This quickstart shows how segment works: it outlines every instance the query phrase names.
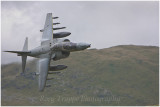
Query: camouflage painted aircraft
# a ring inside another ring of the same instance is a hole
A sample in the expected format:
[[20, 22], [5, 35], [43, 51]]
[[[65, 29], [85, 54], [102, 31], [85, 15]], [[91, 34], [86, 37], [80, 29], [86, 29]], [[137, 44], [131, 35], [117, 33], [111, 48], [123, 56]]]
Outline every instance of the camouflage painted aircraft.
[[45, 87], [50, 87], [50, 85], [46, 85], [46, 81], [51, 79], [53, 78], [47, 78], [48, 74], [54, 74], [59, 73], [58, 70], [62, 70], [68, 67], [64, 65], [50, 66], [50, 63], [51, 59], [54, 61], [61, 59], [66, 58], [70, 55], [70, 52], [78, 51], [83, 50], [88, 48], [92, 44], [80, 43], [73, 43], [69, 41], [71, 40], [65, 39], [58, 39], [61, 38], [66, 37], [70, 35], [72, 33], [66, 32], [53, 33], [54, 30], [64, 29], [66, 27], [56, 28], [55, 28], [52, 26], [60, 23], [53, 23], [53, 20], [51, 19], [56, 19], [59, 17], [52, 17], [52, 13], [48, 13], [46, 17], [45, 26], [44, 24], [44, 29], [40, 30], [40, 32], [43, 32], [42, 37], [41, 44], [40, 46], [30, 50], [28, 50], [28, 38], [26, 38], [22, 51], [6, 51], [4, 52], [17, 53], [17, 55], [22, 57], [22, 70], [23, 74], [25, 72], [25, 68], [27, 56], [36, 57], [34, 58], [39, 58], [38, 63], [38, 72], [35, 74], [39, 76], [39, 91], [43, 91]]

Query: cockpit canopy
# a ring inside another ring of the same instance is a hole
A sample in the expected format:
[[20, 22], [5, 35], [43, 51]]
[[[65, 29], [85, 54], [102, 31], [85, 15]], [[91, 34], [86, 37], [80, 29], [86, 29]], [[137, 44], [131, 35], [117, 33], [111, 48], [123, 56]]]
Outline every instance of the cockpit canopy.
[[76, 50], [76, 43], [68, 42], [69, 43], [65, 43], [63, 46], [64, 49], [69, 50]]

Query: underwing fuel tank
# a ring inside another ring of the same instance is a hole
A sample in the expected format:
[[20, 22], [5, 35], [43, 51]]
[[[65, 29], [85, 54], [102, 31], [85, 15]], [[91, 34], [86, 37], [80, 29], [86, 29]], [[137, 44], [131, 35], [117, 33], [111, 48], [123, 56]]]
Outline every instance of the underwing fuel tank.
[[51, 66], [49, 67], [49, 71], [55, 71], [62, 70], [67, 68], [67, 66], [63, 65], [58, 65], [56, 66]]
[[53, 38], [61, 38], [69, 36], [71, 33], [69, 32], [58, 32], [60, 33], [55, 33], [53, 34]]

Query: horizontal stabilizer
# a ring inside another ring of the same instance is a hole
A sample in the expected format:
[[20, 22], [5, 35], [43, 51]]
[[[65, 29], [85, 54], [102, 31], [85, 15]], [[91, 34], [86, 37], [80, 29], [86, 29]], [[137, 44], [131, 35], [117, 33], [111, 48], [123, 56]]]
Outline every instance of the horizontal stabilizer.
[[23, 51], [28, 51], [28, 37], [26, 37], [25, 42], [23, 48], [22, 52]]

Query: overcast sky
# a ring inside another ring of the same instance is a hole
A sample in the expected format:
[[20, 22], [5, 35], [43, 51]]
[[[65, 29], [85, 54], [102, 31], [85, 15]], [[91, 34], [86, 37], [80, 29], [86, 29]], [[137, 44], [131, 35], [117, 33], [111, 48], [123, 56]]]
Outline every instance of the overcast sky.
[[[24, 43], [25, 38], [28, 37], [29, 39], [29, 49], [31, 49], [41, 44], [40, 43], [42, 33], [38, 30], [43, 29], [46, 17], [46, 13], [53, 13], [54, 16], [58, 16], [60, 18], [53, 21], [62, 23], [56, 27], [67, 27], [66, 29], [57, 31], [56, 32], [64, 31], [68, 31], [72, 33], [68, 38], [73, 42], [81, 42], [92, 43], [91, 48], [95, 48], [99, 49], [106, 48], [118, 45], [127, 45], [132, 44], [134, 45], [159, 46], [159, 20], [158, 22], [159, 17], [158, 13], [159, 7], [158, 1], [142, 1], [144, 2], [136, 1], [132, 2], [126, 1], [122, 2], [112, 1], [113, 2], [107, 1], [102, 1], [100, 2], [96, 1], [92, 2], [80, 1], [81, 2], [75, 1], [62, 1], [58, 2], [54, 1], [46, 2], [23, 2], [25, 1], [19, 2], [12, 2], [2, 1], [1, 4], [1, 51], [8, 50], [22, 50]], [[4, 64], [21, 61], [21, 58], [14, 54], [1, 52], [1, 63]]]

